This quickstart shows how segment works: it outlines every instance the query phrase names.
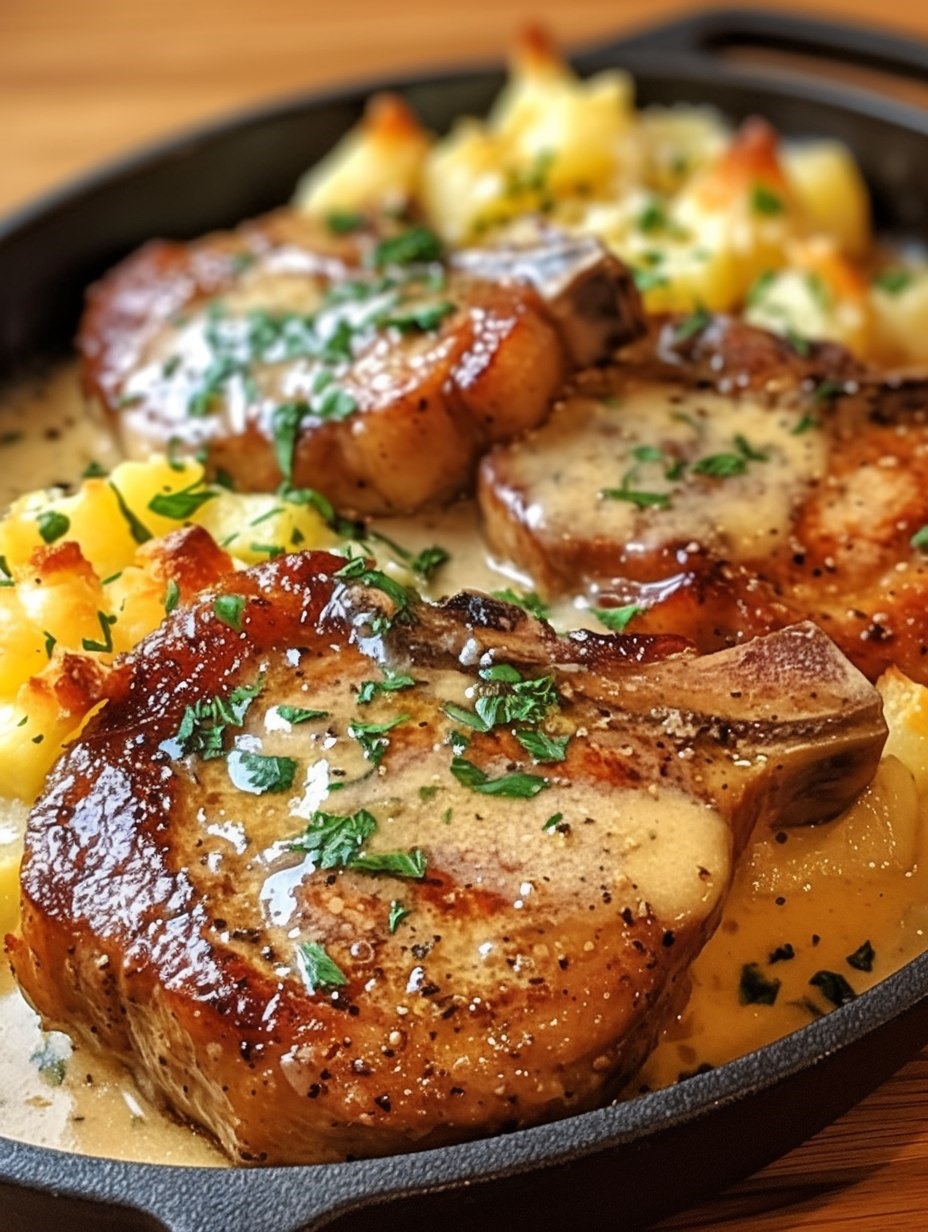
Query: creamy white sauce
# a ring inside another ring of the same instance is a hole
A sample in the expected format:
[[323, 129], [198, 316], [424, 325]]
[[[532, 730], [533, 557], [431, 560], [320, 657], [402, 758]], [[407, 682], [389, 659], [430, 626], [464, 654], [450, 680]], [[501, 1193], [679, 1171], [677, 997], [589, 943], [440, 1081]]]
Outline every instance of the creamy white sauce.
[[[786, 846], [763, 834], [738, 873], [722, 925], [692, 969], [694, 993], [685, 1011], [671, 1027], [641, 1077], [641, 1084], [660, 1085], [701, 1064], [717, 1064], [801, 1026], [811, 1015], [801, 1002], [811, 974], [822, 969], [842, 971], [860, 992], [924, 948], [928, 875], [922, 826], [903, 858], [872, 865], [869, 877], [842, 866], [835, 852], [844, 841], [839, 822], [812, 832], [790, 835]], [[149, 1105], [123, 1070], [81, 1043], [72, 1046], [62, 1035], [47, 1036], [5, 972], [0, 977], [0, 1122], [5, 1135], [42, 1145], [117, 1158], [218, 1166], [228, 1162], [206, 1138], [172, 1120]], [[796, 436], [794, 421], [746, 403], [733, 422], [708, 395], [699, 396], [706, 413], [700, 431], [673, 416], [673, 403], [658, 405], [642, 392], [630, 392], [619, 406], [591, 406], [588, 414], [613, 426], [623, 457], [641, 443], [706, 452], [729, 448], [735, 432], [769, 453], [769, 460], [729, 482], [757, 513], [748, 526], [738, 514], [732, 486], [712, 513], [713, 534], [723, 533], [750, 555], [758, 535], [766, 542], [784, 532], [793, 484], [813, 478], [820, 465], [814, 433]], [[109, 467], [118, 459], [101, 428], [87, 423], [73, 373], [64, 370], [8, 395], [0, 428], [5, 501], [36, 487], [73, 483], [92, 458]], [[692, 804], [669, 810], [657, 799], [650, 818], [637, 817], [624, 838], [634, 877], [671, 911], [704, 909], [714, 889], [684, 875], [690, 861], [680, 856], [699, 828], [701, 859], [711, 846], [721, 881], [725, 875], [725, 837], [708, 809], [695, 818]], [[383, 531], [414, 552], [437, 542], [452, 554], [430, 587], [434, 598], [467, 587], [490, 591], [528, 585], [503, 563], [488, 559], [471, 504], [463, 503], [445, 511], [379, 523]], [[738, 1005], [738, 975], [745, 963], [764, 961], [771, 950], [790, 941], [798, 957], [769, 970], [783, 980], [785, 990], [776, 1007]], [[287, 927], [300, 866], [270, 852], [265, 908], [271, 922]], [[580, 482], [591, 461], [565, 432], [562, 469], [550, 480], [556, 513], [559, 485]], [[235, 817], [212, 818], [210, 832], [217, 860], [241, 851], [242, 828]], [[648, 522], [630, 505], [612, 501], [610, 533], [648, 535]], [[328, 777], [325, 761], [319, 760], [318, 781], [303, 783], [293, 805], [296, 819], [313, 810]], [[562, 629], [588, 623], [584, 599], [562, 601], [552, 612], [554, 624]], [[845, 957], [868, 938], [877, 953], [871, 973], [849, 971]], [[678, 492], [673, 498], [680, 531], [701, 514]], [[782, 884], [784, 852], [799, 853], [788, 889]], [[674, 483], [649, 469], [644, 481], [670, 492]], [[269, 722], [266, 739], [284, 736], [286, 724]], [[892, 792], [880, 818], [892, 827]], [[659, 829], [661, 842], [643, 842], [640, 834]], [[816, 866], [825, 873], [805, 879], [801, 870]], [[663, 859], [664, 847], [677, 851], [669, 866]]]
[[[667, 547], [692, 543], [720, 550], [729, 561], [765, 557], [788, 540], [796, 498], [823, 475], [825, 460], [824, 433], [804, 429], [802, 408], [772, 407], [748, 395], [736, 400], [712, 393], [626, 378], [619, 371], [610, 392], [596, 397], [573, 396], [537, 431], [519, 444], [513, 468], [516, 479], [508, 499], [521, 504], [520, 514], [530, 532], [543, 536], [547, 543], [598, 541], [625, 545], [622, 560], [631, 562]], [[715, 465], [723, 474], [700, 471]]]

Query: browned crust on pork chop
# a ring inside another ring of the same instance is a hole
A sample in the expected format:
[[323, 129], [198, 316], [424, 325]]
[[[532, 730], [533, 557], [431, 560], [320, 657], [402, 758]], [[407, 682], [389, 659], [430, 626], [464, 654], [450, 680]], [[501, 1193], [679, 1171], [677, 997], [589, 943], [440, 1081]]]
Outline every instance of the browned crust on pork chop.
[[[804, 626], [714, 657], [693, 659], [679, 640], [578, 634], [564, 639], [509, 605], [470, 595], [436, 607], [419, 604], [362, 562], [311, 552], [240, 573], [169, 619], [113, 670], [107, 704], [58, 763], [30, 819], [22, 877], [22, 939], [7, 939], [17, 979], [46, 1022], [83, 1034], [127, 1063], [148, 1091], [212, 1132], [235, 1159], [266, 1162], [327, 1160], [428, 1146], [569, 1114], [602, 1101], [638, 1066], [679, 995], [687, 965], [714, 925], [732, 861], [754, 823], [794, 824], [836, 812], [872, 774], [885, 736], [878, 696], [815, 629]], [[375, 829], [328, 864], [308, 842], [330, 816], [357, 817], [364, 809]], [[562, 761], [530, 753], [519, 738], [565, 739]], [[516, 775], [524, 791], [484, 793], [473, 786]]]

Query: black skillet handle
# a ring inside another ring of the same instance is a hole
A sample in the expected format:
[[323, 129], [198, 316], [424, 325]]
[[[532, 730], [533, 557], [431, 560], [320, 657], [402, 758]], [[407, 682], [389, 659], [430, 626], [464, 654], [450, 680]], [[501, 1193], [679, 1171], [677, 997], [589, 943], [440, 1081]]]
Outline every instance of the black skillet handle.
[[740, 47], [770, 50], [816, 57], [839, 64], [880, 71], [896, 77], [910, 78], [924, 85], [928, 80], [928, 43], [865, 26], [820, 20], [769, 10], [718, 9], [710, 10], [649, 28], [621, 39], [615, 46], [624, 53], [667, 53], [711, 60], [720, 58], [726, 50]]

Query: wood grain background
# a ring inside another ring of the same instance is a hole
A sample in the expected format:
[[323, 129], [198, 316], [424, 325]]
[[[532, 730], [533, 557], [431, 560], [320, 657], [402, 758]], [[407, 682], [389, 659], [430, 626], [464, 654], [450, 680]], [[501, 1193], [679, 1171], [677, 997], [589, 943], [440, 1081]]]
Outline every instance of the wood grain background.
[[[442, 5], [439, 0], [327, 0], [263, 0], [155, 0], [0, 0], [0, 213], [92, 166], [145, 142], [252, 103], [327, 84], [425, 66], [502, 58], [515, 30], [529, 21], [543, 21], [568, 48], [698, 7], [673, 0], [478, 0]], [[918, 1232], [928, 1226], [928, 1050], [844, 1118], [792, 1153], [709, 1203], [661, 1225], [662, 1229], [755, 1232], [789, 1229], [795, 1232]], [[817, 0], [817, 13], [875, 23], [928, 39], [928, 3], [922, 0], [896, 7], [874, 0]], [[805, 12], [808, 6], [794, 1], [780, 9]]]

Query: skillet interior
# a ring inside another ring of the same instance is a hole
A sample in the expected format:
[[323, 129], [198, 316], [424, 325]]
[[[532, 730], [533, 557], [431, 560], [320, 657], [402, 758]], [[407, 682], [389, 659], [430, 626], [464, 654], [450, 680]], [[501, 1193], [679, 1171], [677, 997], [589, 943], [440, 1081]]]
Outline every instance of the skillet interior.
[[[787, 1150], [862, 1098], [928, 1039], [928, 962], [925, 955], [857, 1000], [774, 1045], [673, 1088], [549, 1126], [415, 1156], [300, 1168], [239, 1172], [168, 1168], [77, 1157], [0, 1139], [0, 1196], [10, 1232], [35, 1232], [65, 1218], [68, 1229], [167, 1229], [176, 1232], [287, 1232], [323, 1223], [338, 1228], [474, 1227], [476, 1221], [499, 1227], [530, 1218], [536, 1227], [558, 1229], [580, 1220], [590, 1229], [635, 1228], [698, 1200]], [[68, 348], [85, 285], [123, 254], [152, 235], [189, 237], [262, 211], [288, 198], [297, 176], [357, 120], [371, 83], [362, 88], [299, 99], [238, 118], [139, 155], [21, 213], [0, 230], [0, 363], [7, 369]], [[928, 235], [928, 115], [909, 106], [823, 83], [726, 69], [708, 57], [714, 41], [746, 35], [770, 43], [837, 48], [912, 71], [928, 63], [928, 50], [772, 15], [717, 13], [584, 53], [575, 60], [584, 72], [619, 63], [635, 72], [641, 103], [711, 102], [735, 120], [759, 111], [785, 133], [834, 136], [851, 144], [873, 190], [879, 227]], [[430, 126], [442, 130], [461, 112], [484, 112], [503, 81], [496, 71], [455, 73], [410, 80], [402, 91]]]

